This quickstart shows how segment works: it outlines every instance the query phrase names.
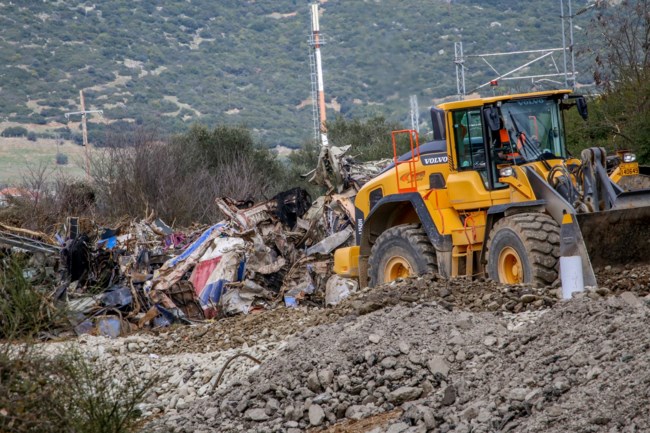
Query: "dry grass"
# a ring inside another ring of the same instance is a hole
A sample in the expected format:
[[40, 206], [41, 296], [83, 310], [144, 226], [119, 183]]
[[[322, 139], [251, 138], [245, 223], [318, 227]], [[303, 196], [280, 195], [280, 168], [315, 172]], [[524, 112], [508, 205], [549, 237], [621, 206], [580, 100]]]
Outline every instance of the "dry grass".
[[[51, 139], [39, 139], [35, 141], [30, 141], [25, 138], [9, 138], [1, 137], [0, 142], [0, 185], [18, 184], [22, 181], [30, 166], [37, 166], [45, 164], [51, 166], [53, 170], [68, 177], [83, 178], [85, 173], [85, 148], [68, 141], [57, 147], [57, 140]], [[57, 152], [68, 155], [68, 165], [56, 165], [56, 156]]]

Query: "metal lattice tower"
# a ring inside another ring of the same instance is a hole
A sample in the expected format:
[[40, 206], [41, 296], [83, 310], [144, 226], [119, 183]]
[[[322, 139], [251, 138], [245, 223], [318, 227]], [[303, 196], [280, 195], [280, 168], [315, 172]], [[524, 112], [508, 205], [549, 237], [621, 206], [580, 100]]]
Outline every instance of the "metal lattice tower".
[[419, 125], [419, 107], [417, 97], [417, 95], [410, 95], [410, 106], [411, 126], [411, 130], [415, 130], [419, 133], [420, 132]]
[[320, 142], [320, 117], [318, 101], [318, 86], [315, 56], [311, 47], [313, 46], [313, 38], [310, 38], [310, 52], [309, 56], [310, 68], [311, 90], [312, 111], [313, 123], [313, 131], [315, 144]]
[[466, 93], [465, 84], [465, 79], [464, 62], [462, 42], [455, 42], [454, 44], [455, 56], [454, 60], [456, 71], [456, 77], [457, 93], [459, 100], [463, 100]]

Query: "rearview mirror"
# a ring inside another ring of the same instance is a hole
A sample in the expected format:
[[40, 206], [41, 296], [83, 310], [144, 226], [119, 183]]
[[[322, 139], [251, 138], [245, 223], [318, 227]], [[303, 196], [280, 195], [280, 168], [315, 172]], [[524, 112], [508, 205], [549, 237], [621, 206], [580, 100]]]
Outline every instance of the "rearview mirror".
[[580, 95], [576, 100], [577, 109], [581, 117], [586, 121], [588, 118], [588, 114], [587, 103], [584, 97]]
[[501, 122], [499, 114], [499, 109], [496, 107], [484, 107], [484, 113], [485, 121], [491, 131], [497, 131], [501, 129]]

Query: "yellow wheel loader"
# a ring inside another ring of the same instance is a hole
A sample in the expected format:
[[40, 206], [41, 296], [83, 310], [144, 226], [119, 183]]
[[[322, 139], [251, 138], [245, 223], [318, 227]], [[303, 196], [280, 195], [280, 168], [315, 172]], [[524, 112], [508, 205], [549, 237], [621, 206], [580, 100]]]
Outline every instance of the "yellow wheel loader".
[[[552, 285], [558, 278], [560, 256], [580, 257], [585, 286], [596, 286], [594, 267], [610, 264], [646, 261], [650, 256], [650, 191], [625, 191], [617, 184], [622, 178], [639, 175], [639, 167], [632, 153], [620, 152], [614, 165], [603, 148], [588, 148], [577, 158], [567, 153], [562, 112], [575, 108], [587, 120], [585, 97], [574, 95], [568, 89], [450, 102], [432, 108], [433, 141], [420, 145], [417, 133], [411, 130], [393, 132], [393, 163], [359, 190], [355, 200], [356, 245], [335, 251], [334, 271], [341, 276], [358, 277], [362, 286], [372, 286], [412, 275], [435, 272], [446, 278], [461, 276], [484, 277], [506, 284]], [[409, 137], [410, 151], [400, 157], [397, 153], [396, 141], [401, 133]]]

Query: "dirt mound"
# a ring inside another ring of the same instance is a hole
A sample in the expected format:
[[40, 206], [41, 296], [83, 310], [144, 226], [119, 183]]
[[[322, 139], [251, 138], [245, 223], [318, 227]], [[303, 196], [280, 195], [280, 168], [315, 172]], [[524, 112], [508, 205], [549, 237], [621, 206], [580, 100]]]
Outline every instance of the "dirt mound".
[[297, 335], [247, 379], [234, 383], [174, 417], [178, 432], [214, 429], [221, 431], [279, 431], [296, 432], [364, 419], [396, 410], [401, 413], [397, 421], [383, 415], [376, 430], [366, 426], [363, 431], [485, 431], [647, 431], [650, 427], [645, 412], [650, 392], [650, 357], [645, 332], [649, 311], [644, 301], [631, 293], [594, 301], [588, 297], [561, 303], [551, 310], [524, 315], [528, 324], [511, 331], [507, 320], [492, 313], [452, 312], [435, 302], [396, 305], [359, 316], [352, 314], [327, 325], [316, 326]]
[[[261, 340], [278, 341], [317, 325], [333, 323], [347, 316], [360, 316], [389, 307], [399, 305], [413, 305], [435, 301], [447, 310], [490, 311], [503, 313], [540, 310], [551, 306], [557, 301], [555, 288], [532, 288], [524, 286], [501, 286], [489, 281], [472, 281], [461, 279], [449, 281], [434, 275], [426, 275], [417, 278], [395, 282], [375, 288], [362, 290], [335, 307], [303, 307], [292, 309], [280, 306], [275, 309], [245, 316], [236, 316], [192, 328], [178, 327], [161, 331], [158, 340], [161, 344], [156, 353], [167, 354], [186, 352], [205, 352], [253, 345]], [[179, 344], [169, 344], [170, 340]]]
[[[254, 345], [261, 341], [277, 342], [311, 327], [333, 323], [347, 316], [361, 316], [387, 307], [399, 305], [413, 305], [434, 301], [449, 311], [469, 311], [478, 312], [487, 311], [502, 314], [544, 310], [553, 306], [559, 299], [556, 287], [534, 288], [523, 285], [507, 286], [484, 280], [471, 281], [464, 279], [446, 280], [434, 275], [426, 275], [421, 277], [395, 282], [356, 293], [337, 306], [327, 308], [313, 304], [293, 309], [279, 306], [274, 309], [244, 316], [236, 316], [190, 328], [182, 326], [158, 331], [156, 352], [164, 355], [187, 352], [200, 353], [239, 348]], [[614, 268], [608, 267], [597, 272], [600, 287], [588, 296], [598, 298], [630, 291], [639, 296], [647, 296], [650, 292], [650, 266], [642, 267]]]

